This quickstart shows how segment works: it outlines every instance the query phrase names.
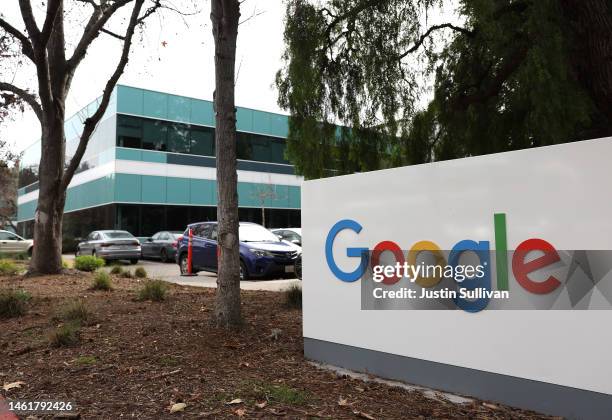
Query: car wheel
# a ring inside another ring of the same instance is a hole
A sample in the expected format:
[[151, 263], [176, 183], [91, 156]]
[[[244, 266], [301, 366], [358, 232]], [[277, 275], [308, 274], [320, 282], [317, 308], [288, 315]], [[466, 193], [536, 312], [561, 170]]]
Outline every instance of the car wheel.
[[243, 261], [240, 261], [240, 279], [241, 281], [250, 279], [249, 278], [249, 274], [247, 269], [246, 266]]
[[139, 260], [137, 259], [130, 259], [130, 264], [133, 265], [137, 264]]
[[168, 262], [168, 258], [166, 249], [164, 248], [162, 248], [160, 255], [160, 259], [162, 263], [164, 263]]
[[295, 263], [295, 276], [300, 280], [302, 280], [302, 260], [301, 256], [299, 257], [298, 257]]
[[27, 253], [29, 258], [30, 257], [31, 259], [33, 252], [33, 247], [29, 247], [31, 248], [28, 248]]
[[179, 266], [181, 275], [185, 275], [188, 274], [187, 259], [186, 253], [185, 255], [184, 253], [180, 255], [179, 260]]
[[75, 257], [79, 257], [80, 255], [80, 251], [78, 247], [77, 246], [75, 253]]

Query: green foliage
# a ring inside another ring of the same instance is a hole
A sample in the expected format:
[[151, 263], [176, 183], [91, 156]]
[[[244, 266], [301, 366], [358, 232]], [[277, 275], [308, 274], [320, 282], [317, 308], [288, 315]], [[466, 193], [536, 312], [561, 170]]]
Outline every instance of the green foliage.
[[302, 309], [302, 288], [298, 285], [293, 285], [287, 289], [284, 293], [284, 298], [286, 307], [294, 309]]
[[138, 300], [149, 300], [157, 302], [160, 302], [165, 300], [168, 288], [166, 283], [160, 280], [147, 280], [143, 286], [140, 290], [138, 294]]
[[65, 269], [69, 269], [70, 267], [70, 265], [68, 261], [64, 259], [62, 259], [62, 268]]
[[[601, 68], [590, 68], [584, 56], [599, 57], [587, 41], [588, 22], [580, 29], [572, 15], [575, 9], [586, 8], [582, 2], [560, 2], [553, 0], [498, 2], [487, 0], [462, 0], [458, 9], [463, 26], [436, 23], [425, 27], [425, 14], [444, 1], [410, 0], [374, 1], [354, 0], [341, 1], [287, 0], [284, 64], [276, 79], [280, 105], [291, 113], [286, 153], [300, 174], [311, 178], [513, 150], [590, 138], [595, 134], [612, 132], [612, 120], [602, 125], [606, 109], [594, 107], [595, 95], [599, 104], [612, 102], [597, 94], [611, 89], [593, 89], [589, 80], [603, 80]], [[423, 75], [435, 77], [434, 98], [425, 109], [416, 109], [415, 105], [426, 79]], [[601, 33], [612, 32], [591, 14]], [[353, 128], [337, 128], [331, 123], [348, 125]]]
[[5, 318], [11, 318], [21, 316], [25, 314], [27, 308], [26, 304], [32, 298], [25, 290], [4, 289], [6, 290], [0, 290], [0, 319]]
[[53, 332], [51, 334], [49, 338], [50, 344], [55, 347], [64, 347], [73, 346], [77, 345], [80, 341], [80, 333], [79, 324], [69, 322], [60, 326]]
[[120, 277], [125, 278], [133, 278], [134, 276], [130, 270], [126, 269], [127, 270], [122, 270], [120, 273]]
[[105, 262], [103, 259], [92, 256], [79, 256], [75, 258], [75, 268], [80, 271], [92, 272], [104, 266]]
[[137, 267], [134, 272], [134, 277], [139, 278], [145, 278], [147, 277], [147, 273], [145, 269], [142, 267]]
[[70, 302], [66, 304], [60, 309], [59, 316], [60, 319], [68, 323], [72, 323], [78, 325], [84, 325], [91, 321], [93, 316], [89, 310], [84, 302], [80, 300], [76, 300]]
[[0, 275], [10, 276], [11, 275], [17, 275], [20, 271], [18, 266], [13, 262], [9, 260], [0, 260]]
[[97, 290], [101, 290], [108, 291], [112, 290], [112, 284], [110, 275], [105, 271], [99, 270], [95, 273], [92, 288], [92, 289]]
[[259, 399], [263, 399], [281, 404], [294, 405], [303, 405], [310, 399], [310, 395], [308, 393], [292, 388], [285, 384], [280, 384], [260, 383], [255, 385], [255, 391]]
[[110, 274], [115, 275], [121, 275], [123, 272], [123, 268], [119, 265], [113, 265], [110, 271]]

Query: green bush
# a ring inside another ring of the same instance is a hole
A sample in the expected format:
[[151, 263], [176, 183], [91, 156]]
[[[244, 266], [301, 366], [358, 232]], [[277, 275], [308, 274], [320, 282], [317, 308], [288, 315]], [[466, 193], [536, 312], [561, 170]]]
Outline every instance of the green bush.
[[19, 273], [19, 269], [17, 265], [13, 262], [9, 260], [0, 260], [0, 275], [16, 275]]
[[107, 272], [102, 270], [98, 270], [95, 274], [92, 286], [92, 289], [97, 290], [102, 290], [107, 291], [112, 290], [111, 276]]
[[80, 334], [79, 325], [74, 323], [66, 323], [58, 328], [51, 334], [50, 338], [50, 342], [54, 347], [58, 347], [73, 346], [79, 343], [80, 339]]
[[288, 308], [297, 309], [302, 309], [302, 290], [300, 286], [296, 285], [292, 285], [291, 287], [284, 292], [285, 300], [285, 304]]
[[102, 267], [105, 263], [103, 259], [92, 256], [80, 256], [75, 258], [75, 268], [80, 271], [92, 272]]
[[147, 277], [147, 273], [145, 269], [142, 267], [137, 267], [134, 272], [134, 276], [137, 278], [145, 278]]
[[91, 313], [83, 301], [77, 300], [68, 303], [61, 309], [59, 317], [64, 321], [78, 325], [82, 325], [88, 323], [93, 318]]
[[68, 269], [70, 268], [70, 264], [67, 260], [63, 259], [62, 260], [62, 268], [64, 269]]
[[113, 265], [111, 271], [110, 269], [110, 274], [115, 275], [121, 275], [123, 272], [123, 268], [119, 265]]
[[125, 278], [132, 278], [134, 277], [131, 271], [130, 271], [126, 269], [121, 272], [120, 277]]
[[160, 280], [147, 280], [143, 286], [140, 290], [138, 296], [139, 300], [149, 300], [153, 301], [160, 302], [165, 300], [167, 291], [167, 287], [166, 283]]
[[26, 313], [26, 303], [32, 297], [26, 291], [20, 290], [9, 289], [7, 290], [0, 290], [0, 318], [9, 318], [21, 316]]

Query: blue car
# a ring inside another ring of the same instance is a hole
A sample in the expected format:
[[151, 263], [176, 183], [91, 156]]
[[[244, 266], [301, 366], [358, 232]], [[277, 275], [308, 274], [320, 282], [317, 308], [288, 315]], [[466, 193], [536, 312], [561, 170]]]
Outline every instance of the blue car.
[[[293, 273], [295, 268], [295, 263], [300, 250], [293, 244], [283, 241], [279, 237], [260, 225], [254, 223], [240, 222], [239, 227], [240, 275], [241, 280]], [[187, 259], [189, 235], [189, 229], [192, 228], [192, 274], [201, 271], [217, 272], [217, 222], [204, 222], [189, 225], [182, 236], [178, 241], [178, 247], [176, 255], [176, 261], [180, 268], [181, 274], [187, 274]]]

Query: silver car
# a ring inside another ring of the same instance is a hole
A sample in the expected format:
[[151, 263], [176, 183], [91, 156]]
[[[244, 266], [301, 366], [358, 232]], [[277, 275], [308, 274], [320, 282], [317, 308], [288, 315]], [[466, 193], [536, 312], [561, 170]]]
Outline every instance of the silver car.
[[33, 244], [33, 240], [29, 240], [25, 239], [18, 235], [9, 231], [4, 230], [0, 230], [0, 254], [19, 254], [26, 253], [30, 255], [32, 254]]
[[141, 256], [141, 248], [139, 240], [130, 233], [126, 231], [118, 230], [101, 230], [90, 233], [86, 239], [77, 245], [76, 256], [87, 255], [92, 255], [107, 260], [129, 260], [131, 264], [136, 264]]

